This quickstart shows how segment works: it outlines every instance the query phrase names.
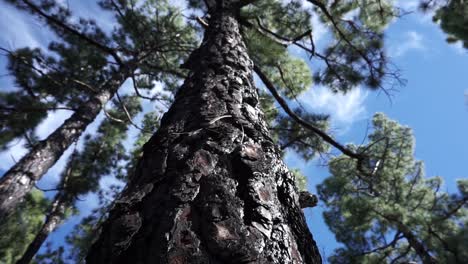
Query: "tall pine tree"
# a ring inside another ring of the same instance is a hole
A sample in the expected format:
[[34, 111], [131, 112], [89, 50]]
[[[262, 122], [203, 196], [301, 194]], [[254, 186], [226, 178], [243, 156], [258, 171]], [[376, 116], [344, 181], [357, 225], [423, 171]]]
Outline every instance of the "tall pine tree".
[[332, 263], [407, 263], [411, 262], [434, 263], [467, 263], [468, 255], [465, 248], [468, 241], [467, 231], [468, 211], [468, 183], [467, 179], [458, 181], [459, 194], [450, 195], [441, 191], [442, 181], [440, 177], [426, 178], [422, 162], [414, 160], [414, 140], [410, 128], [403, 126], [381, 114], [376, 114], [373, 120], [374, 132], [369, 135], [369, 142], [365, 145], [352, 147], [367, 154], [372, 170], [371, 174], [363, 174], [357, 167], [357, 162], [343, 155], [330, 161], [331, 176], [318, 186], [320, 199], [327, 205], [324, 215], [327, 224], [335, 234], [337, 241], [343, 243], [345, 247], [338, 248], [328, 260]]
[[[161, 72], [166, 72], [166, 80], [175, 81], [170, 75], [180, 75], [174, 68], [184, 56], [184, 50], [192, 44], [192, 31], [182, 26], [169, 9], [155, 20], [144, 21], [144, 11], [155, 7], [162, 9], [168, 3], [162, 3], [155, 6], [144, 6], [139, 10], [126, 15], [131, 17], [141, 14], [137, 22], [144, 27], [130, 30], [128, 19], [122, 14], [120, 27], [116, 27], [114, 35], [109, 37], [92, 21], [81, 19], [78, 24], [71, 24], [69, 11], [63, 7], [50, 1], [41, 1], [37, 4], [27, 0], [21, 1], [11, 1], [19, 7], [41, 17], [65, 43], [51, 43], [50, 49], [57, 52], [62, 60], [57, 63], [52, 56], [45, 59], [35, 57], [26, 59], [29, 64], [25, 65], [24, 60], [20, 55], [18, 60], [23, 63], [21, 69], [14, 73], [18, 84], [26, 91], [36, 88], [41, 89], [45, 85], [53, 84], [55, 100], [61, 102], [57, 94], [61, 95], [69, 91], [77, 93], [76, 85], [80, 89], [88, 88], [90, 94], [86, 100], [82, 100], [74, 109], [74, 114], [44, 140], [37, 142], [25, 156], [4, 174], [0, 181], [0, 219], [4, 219], [31, 189], [34, 185], [61, 156], [70, 145], [77, 140], [89, 124], [93, 122], [105, 104], [111, 99], [126, 80], [131, 78], [135, 84], [135, 91], [139, 94], [137, 86], [151, 85], [153, 80], [158, 79]], [[19, 128], [20, 132], [14, 133], [18, 129], [16, 123], [12, 123], [5, 130], [6, 140], [10, 140], [24, 132], [24, 127]], [[32, 115], [27, 116], [32, 122], [27, 125], [29, 130], [44, 117], [44, 110], [42, 116]], [[146, 30], [147, 38], [143, 39], [136, 30]], [[38, 59], [41, 66], [46, 67], [46, 72], [34, 66]], [[185, 45], [180, 48], [170, 49], [173, 45]], [[16, 105], [21, 105], [25, 102], [16, 100]], [[15, 71], [18, 67], [11, 66], [11, 71]], [[148, 69], [152, 69], [150, 74], [145, 74]], [[83, 96], [79, 93], [74, 100]], [[147, 39], [154, 41], [148, 45]], [[119, 55], [120, 49], [126, 52]], [[64, 89], [71, 83], [69, 90]], [[13, 108], [8, 105], [2, 108]], [[102, 5], [107, 8], [106, 1]], [[120, 8], [117, 13], [120, 18]], [[169, 51], [165, 52], [166, 47]]]

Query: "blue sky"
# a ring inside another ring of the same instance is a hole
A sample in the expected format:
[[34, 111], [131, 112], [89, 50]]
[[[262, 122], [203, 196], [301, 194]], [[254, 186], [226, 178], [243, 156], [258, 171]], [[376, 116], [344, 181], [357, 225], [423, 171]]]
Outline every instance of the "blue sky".
[[[364, 88], [358, 88], [345, 95], [335, 95], [323, 87], [314, 87], [300, 96], [300, 100], [310, 111], [330, 114], [334, 136], [341, 142], [358, 143], [362, 141], [371, 118], [375, 112], [383, 112], [391, 118], [411, 127], [416, 138], [416, 158], [425, 162], [426, 176], [442, 176], [446, 183], [446, 191], [455, 192], [455, 179], [467, 177], [468, 167], [468, 103], [465, 95], [468, 90], [468, 53], [458, 45], [450, 45], [445, 42], [445, 34], [430, 20], [430, 15], [424, 16], [419, 13], [413, 13], [393, 22], [388, 28], [386, 42], [388, 55], [392, 58], [392, 62], [401, 70], [402, 77], [407, 80], [407, 85], [392, 93], [391, 101], [384, 93], [368, 91]], [[4, 3], [0, 2], [0, 46], [12, 49], [27, 46], [42, 47], [54, 37], [39, 23]], [[322, 207], [304, 210], [309, 224], [320, 249], [328, 256], [337, 245], [333, 235], [325, 225], [321, 215]], [[300, 168], [308, 178], [310, 191], [315, 191], [315, 186], [328, 176], [327, 168], [320, 165], [321, 161], [317, 160], [306, 163], [292, 153], [288, 153], [285, 160], [290, 167]], [[0, 173], [7, 169], [25, 153], [22, 142], [16, 142], [9, 151], [0, 153]], [[63, 111], [57, 111], [41, 124], [37, 131], [40, 136], [44, 138], [54, 129], [59, 126], [70, 113]], [[86, 17], [98, 17], [98, 9], [89, 1], [69, 1], [72, 9]], [[49, 172], [39, 184], [43, 187], [51, 187], [57, 182], [59, 173], [67, 158], [63, 158]], [[64, 237], [81, 216], [76, 216], [60, 228], [49, 240], [60, 244]], [[96, 204], [95, 196], [86, 196], [80, 205], [84, 215]], [[314, 18], [315, 40], [319, 43], [326, 38], [326, 31]], [[0, 90], [10, 90], [12, 86], [11, 80], [6, 77], [0, 77]], [[414, 10], [416, 1], [411, 0], [400, 2], [403, 7]], [[0, 75], [5, 74], [5, 59], [2, 55], [0, 59]], [[128, 146], [135, 136], [136, 132], [133, 128], [129, 135]], [[88, 134], [96, 130], [96, 124], [87, 129]], [[107, 186], [106, 182], [113, 182], [111, 178], [106, 178], [102, 184]], [[146, 105], [146, 110], [153, 109], [155, 105]], [[109, 21], [109, 17], [103, 16], [104, 21]], [[103, 23], [106, 28], [112, 23]]]

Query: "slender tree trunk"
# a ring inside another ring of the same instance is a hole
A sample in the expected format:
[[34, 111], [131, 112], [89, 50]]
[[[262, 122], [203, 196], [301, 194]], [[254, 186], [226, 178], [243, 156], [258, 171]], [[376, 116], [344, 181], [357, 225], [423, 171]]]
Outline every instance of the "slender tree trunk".
[[397, 229], [404, 237], [408, 242], [409, 246], [414, 250], [424, 264], [433, 264], [438, 263], [437, 259], [432, 256], [426, 248], [423, 243], [421, 243], [408, 226], [403, 223], [398, 215], [383, 214], [376, 210], [373, 211], [378, 214], [387, 220], [391, 223], [395, 224]]
[[414, 250], [424, 264], [433, 264], [438, 263], [436, 259], [432, 256], [430, 254], [423, 244], [419, 241], [407, 226], [400, 222], [398, 222], [397, 227], [398, 225], [398, 230], [402, 232], [403, 235], [406, 239], [411, 248]]
[[64, 218], [66, 208], [68, 203], [66, 203], [64, 194], [59, 192], [56, 196], [52, 205], [51, 206], [44, 223], [41, 228], [27, 248], [20, 259], [15, 264], [29, 264], [40, 248], [49, 235], [51, 233], [55, 230]]
[[236, 17], [239, 6], [248, 1], [229, 0], [207, 1], [211, 17], [201, 47], [192, 54], [185, 66], [192, 71], [176, 95], [175, 101], [162, 120], [160, 129], [144, 147], [144, 154], [121, 197], [116, 201], [107, 221], [103, 224], [99, 239], [92, 245], [86, 263], [280, 263], [320, 263], [321, 259], [300, 207], [293, 176], [281, 160], [280, 151], [271, 139], [259, 105], [257, 91], [253, 84], [252, 69], [253, 65], [247, 54]]
[[79, 138], [89, 124], [93, 122], [105, 103], [112, 98], [114, 94], [126, 79], [123, 73], [116, 73], [116, 76], [100, 89], [98, 93], [82, 105], [78, 110], [50, 135], [44, 140], [40, 142], [18, 162], [0, 178], [0, 222], [4, 220], [24, 198], [34, 185], [55, 163], [69, 146]]
[[64, 219], [67, 208], [72, 204], [74, 199], [72, 194], [68, 193], [67, 189], [68, 185], [68, 181], [71, 175], [73, 168], [73, 160], [76, 154], [76, 148], [71, 157], [65, 173], [63, 177], [59, 186], [59, 190], [55, 196], [53, 202], [50, 207], [47, 213], [46, 218], [41, 228], [34, 238], [30, 243], [20, 259], [15, 264], [29, 264], [37, 253], [40, 248], [47, 238], [60, 224]]

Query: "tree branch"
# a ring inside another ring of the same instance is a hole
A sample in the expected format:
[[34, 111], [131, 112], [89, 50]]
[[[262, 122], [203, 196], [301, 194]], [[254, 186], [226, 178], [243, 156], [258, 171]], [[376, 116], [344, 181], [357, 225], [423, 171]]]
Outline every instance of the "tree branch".
[[336, 141], [325, 132], [300, 117], [291, 109], [289, 107], [287, 103], [281, 96], [276, 89], [274, 85], [257, 65], [254, 65], [254, 70], [259, 77], [276, 100], [287, 114], [294, 120], [302, 126], [318, 135], [320, 137], [326, 142], [333, 146], [339, 150], [344, 154], [350, 157], [358, 160], [362, 160], [362, 155], [354, 152]]
[[122, 60], [117, 54], [115, 50], [91, 38], [85, 34], [80, 32], [64, 22], [52, 16], [47, 14], [37, 6], [28, 0], [23, 0], [23, 3], [27, 5], [32, 12], [37, 14], [45, 19], [51, 23], [57, 26], [65, 31], [82, 39], [99, 49], [112, 56], [117, 63], [122, 66], [123, 64]]

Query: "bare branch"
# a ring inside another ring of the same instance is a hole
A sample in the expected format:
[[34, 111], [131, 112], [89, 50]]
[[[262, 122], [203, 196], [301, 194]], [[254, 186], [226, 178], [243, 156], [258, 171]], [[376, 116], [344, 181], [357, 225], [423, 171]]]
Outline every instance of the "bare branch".
[[358, 154], [342, 145], [336, 141], [325, 132], [300, 117], [290, 109], [287, 103], [280, 95], [273, 84], [258, 66], [254, 64], [254, 70], [270, 92], [286, 113], [294, 120], [304, 127], [310, 130], [316, 134], [320, 137], [325, 141], [339, 150], [344, 154], [355, 159], [360, 160], [362, 159], [362, 155]]
[[124, 61], [120, 58], [117, 54], [115, 50], [91, 38], [84, 33], [82, 33], [68, 25], [64, 22], [46, 13], [37, 6], [28, 0], [23, 0], [23, 3], [28, 6], [31, 11], [37, 14], [45, 19], [51, 23], [57, 26], [65, 31], [82, 39], [99, 49], [112, 56], [117, 63], [122, 66]]

